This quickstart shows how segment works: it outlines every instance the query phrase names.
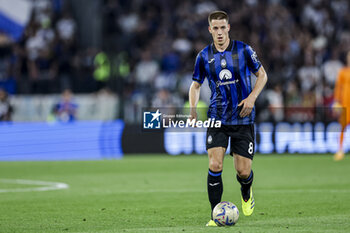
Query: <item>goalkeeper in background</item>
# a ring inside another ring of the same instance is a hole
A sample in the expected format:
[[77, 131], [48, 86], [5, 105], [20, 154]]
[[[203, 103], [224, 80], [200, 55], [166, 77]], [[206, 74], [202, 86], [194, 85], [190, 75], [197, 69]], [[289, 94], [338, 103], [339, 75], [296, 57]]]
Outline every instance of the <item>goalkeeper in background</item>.
[[339, 148], [338, 152], [334, 156], [334, 160], [337, 161], [342, 160], [344, 157], [343, 143], [344, 137], [344, 132], [346, 128], [350, 123], [350, 67], [350, 51], [348, 51], [346, 59], [346, 67], [340, 70], [337, 79], [335, 87], [334, 95], [335, 107], [342, 108], [341, 113], [339, 117], [339, 122], [341, 125], [341, 131]]

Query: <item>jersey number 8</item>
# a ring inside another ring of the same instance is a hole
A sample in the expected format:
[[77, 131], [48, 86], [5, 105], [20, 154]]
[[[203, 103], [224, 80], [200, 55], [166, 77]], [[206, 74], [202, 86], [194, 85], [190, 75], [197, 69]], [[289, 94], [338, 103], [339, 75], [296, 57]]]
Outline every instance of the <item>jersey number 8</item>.
[[251, 141], [249, 144], [248, 153], [251, 154], [253, 153], [253, 144]]

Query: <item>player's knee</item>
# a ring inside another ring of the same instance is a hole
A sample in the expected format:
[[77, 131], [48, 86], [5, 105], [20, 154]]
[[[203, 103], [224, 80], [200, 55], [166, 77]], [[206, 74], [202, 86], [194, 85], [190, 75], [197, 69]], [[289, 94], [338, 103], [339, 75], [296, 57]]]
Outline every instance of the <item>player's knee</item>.
[[209, 169], [214, 172], [222, 171], [223, 167], [223, 166], [222, 162], [218, 161], [213, 160], [215, 161], [210, 161], [209, 164]]
[[235, 169], [237, 170], [237, 173], [240, 178], [247, 179], [250, 175], [250, 171], [251, 173], [250, 169], [240, 168]]

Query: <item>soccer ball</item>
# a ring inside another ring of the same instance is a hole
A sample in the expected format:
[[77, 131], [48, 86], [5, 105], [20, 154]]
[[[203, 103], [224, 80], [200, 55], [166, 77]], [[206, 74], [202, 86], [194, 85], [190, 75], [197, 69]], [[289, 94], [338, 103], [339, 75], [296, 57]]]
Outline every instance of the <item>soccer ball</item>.
[[232, 226], [236, 224], [238, 220], [239, 216], [239, 211], [237, 207], [232, 203], [227, 201], [225, 201], [217, 204], [213, 210], [213, 214], [212, 212], [214, 222], [219, 226]]

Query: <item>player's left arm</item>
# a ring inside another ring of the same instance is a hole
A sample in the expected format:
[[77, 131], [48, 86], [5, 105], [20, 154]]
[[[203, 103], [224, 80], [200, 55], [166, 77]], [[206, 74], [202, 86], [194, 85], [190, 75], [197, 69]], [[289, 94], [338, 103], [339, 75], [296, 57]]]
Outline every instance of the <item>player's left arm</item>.
[[240, 113], [240, 117], [242, 117], [242, 118], [247, 116], [251, 113], [254, 106], [256, 100], [259, 95], [267, 82], [267, 75], [265, 70], [262, 65], [261, 66], [257, 72], [256, 71], [255, 75], [257, 78], [257, 80], [255, 86], [252, 91], [247, 98], [241, 101], [238, 106], [242, 106], [242, 109]]

